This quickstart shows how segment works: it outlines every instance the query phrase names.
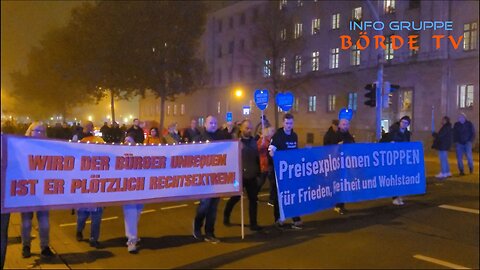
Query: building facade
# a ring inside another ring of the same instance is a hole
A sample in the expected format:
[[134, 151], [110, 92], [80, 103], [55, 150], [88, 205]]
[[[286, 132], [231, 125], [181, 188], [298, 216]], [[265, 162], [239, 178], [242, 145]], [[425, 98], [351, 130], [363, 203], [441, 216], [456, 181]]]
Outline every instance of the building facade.
[[[260, 112], [253, 103], [253, 92], [257, 89], [274, 89], [272, 78], [292, 82], [287, 90], [277, 86], [277, 91], [291, 91], [296, 98], [291, 112], [295, 115], [295, 127], [301, 145], [309, 144], [320, 145], [332, 119], [337, 118], [340, 108], [349, 108], [355, 111], [351, 124], [351, 130], [358, 142], [375, 141], [375, 108], [364, 105], [365, 85], [373, 83], [377, 77], [380, 50], [375, 49], [374, 36], [382, 34], [385, 38], [385, 50], [381, 60], [384, 65], [384, 80], [401, 87], [389, 98], [390, 107], [383, 109], [382, 124], [387, 132], [390, 125], [404, 115], [412, 117], [412, 140], [421, 140], [428, 149], [432, 143], [431, 128], [433, 119], [435, 130], [440, 128], [441, 117], [447, 115], [455, 122], [459, 113], [465, 113], [478, 131], [479, 121], [478, 1], [398, 1], [392, 0], [368, 1], [314, 1], [280, 0], [273, 5], [268, 1], [237, 1], [211, 12], [208, 16], [207, 26], [203, 37], [201, 51], [207, 66], [209, 77], [209, 86], [187, 97], [180, 97], [174, 102], [167, 102], [166, 122], [175, 121], [186, 126], [190, 118], [200, 118], [210, 114], [218, 116], [220, 123], [224, 122], [226, 112], [231, 111], [235, 120], [250, 118], [255, 124], [260, 118]], [[422, 30], [406, 29], [397, 32], [386, 27], [390, 21], [399, 21], [419, 23], [425, 21], [453, 21], [452, 30]], [[361, 33], [369, 37], [371, 45], [362, 50], [355, 46], [343, 50], [340, 37], [347, 34], [355, 42]], [[150, 108], [160, 103], [151, 98], [140, 101], [140, 118], [145, 119], [159, 119], [159, 111]], [[371, 28], [361, 30], [352, 28], [352, 21], [358, 23], [376, 21], [375, 12], [385, 25], [382, 33]], [[279, 44], [268, 44], [265, 37], [259, 36], [259, 29], [266, 25], [278, 34]], [[273, 124], [275, 105], [271, 96], [271, 102], [265, 113]], [[410, 49], [407, 43], [409, 37], [417, 34], [418, 49]], [[393, 50], [395, 44], [391, 35], [401, 36], [405, 42], [399, 49]], [[269, 25], [274, 19], [267, 16], [285, 16], [284, 25]], [[433, 35], [445, 35], [438, 45]], [[264, 12], [274, 8], [286, 15]], [[282, 51], [282, 42], [295, 44]], [[454, 45], [459, 37], [463, 37], [456, 49]], [[182, 116], [178, 114], [182, 105], [185, 109]], [[454, 44], [449, 40], [447, 36], [452, 36]], [[235, 95], [240, 88], [242, 95]], [[172, 112], [177, 107], [177, 116]]]

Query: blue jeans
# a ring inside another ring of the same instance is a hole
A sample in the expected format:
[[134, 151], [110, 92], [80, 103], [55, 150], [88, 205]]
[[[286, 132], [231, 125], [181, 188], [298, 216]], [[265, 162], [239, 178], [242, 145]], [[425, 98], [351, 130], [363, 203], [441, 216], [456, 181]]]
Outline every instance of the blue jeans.
[[79, 208], [77, 211], [77, 232], [82, 232], [86, 224], [86, 222], [89, 216], [90, 216], [91, 220], [90, 241], [98, 241], [100, 233], [100, 228], [101, 220], [103, 212], [103, 208], [101, 207], [97, 207], [99, 208], [93, 208], [97, 210], [95, 211], [91, 211], [94, 209], [86, 208]]
[[214, 227], [216, 219], [217, 212], [217, 208], [220, 200], [220, 198], [209, 198], [205, 199], [201, 199], [196, 214], [194, 221], [194, 231], [200, 231], [203, 226], [203, 221], [205, 218], [205, 234], [208, 236], [214, 236]]
[[473, 166], [472, 147], [472, 142], [468, 142], [465, 144], [456, 143], [456, 150], [457, 162], [458, 168], [460, 172], [464, 172], [463, 157], [464, 153], [466, 157], [470, 171], [471, 172], [473, 172]]
[[441, 169], [441, 173], [446, 174], [446, 173], [450, 173], [450, 170], [448, 160], [448, 151], [438, 151], [438, 153], [440, 161]]
[[[40, 239], [40, 246], [42, 250], [49, 246], [49, 211], [37, 211], [36, 214], [38, 222]], [[22, 226], [21, 234], [22, 242], [23, 246], [31, 246], [31, 232], [32, 226], [33, 212], [25, 212], [21, 214]]]

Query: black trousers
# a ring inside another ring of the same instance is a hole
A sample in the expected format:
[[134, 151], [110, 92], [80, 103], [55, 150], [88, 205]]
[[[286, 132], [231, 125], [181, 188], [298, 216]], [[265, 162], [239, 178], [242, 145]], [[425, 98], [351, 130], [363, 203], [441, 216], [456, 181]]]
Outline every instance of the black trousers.
[[[257, 226], [257, 212], [258, 190], [258, 186], [255, 178], [249, 179], [243, 178], [243, 186], [246, 190], [249, 201], [249, 214], [250, 226]], [[232, 210], [236, 203], [240, 200], [240, 196], [232, 196], [227, 202], [224, 211], [224, 219], [229, 220]]]

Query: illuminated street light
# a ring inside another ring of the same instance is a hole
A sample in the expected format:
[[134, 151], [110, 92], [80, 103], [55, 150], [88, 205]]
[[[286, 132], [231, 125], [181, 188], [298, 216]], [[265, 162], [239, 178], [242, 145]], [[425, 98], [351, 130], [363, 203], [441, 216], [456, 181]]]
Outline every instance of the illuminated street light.
[[238, 97], [242, 97], [243, 96], [243, 92], [242, 89], [236, 89], [235, 92], [235, 96]]
[[93, 117], [92, 116], [88, 116], [88, 121], [92, 121]]

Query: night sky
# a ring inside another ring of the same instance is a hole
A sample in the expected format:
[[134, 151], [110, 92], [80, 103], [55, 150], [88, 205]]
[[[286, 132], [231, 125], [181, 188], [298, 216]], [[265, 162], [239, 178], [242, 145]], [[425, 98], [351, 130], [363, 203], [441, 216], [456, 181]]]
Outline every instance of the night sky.
[[11, 85], [9, 74], [16, 70], [25, 68], [28, 53], [32, 46], [37, 45], [42, 36], [50, 29], [64, 25], [69, 20], [71, 8], [81, 5], [82, 1], [9, 1], [1, 0], [1, 83], [2, 91], [5, 89], [10, 89]]

